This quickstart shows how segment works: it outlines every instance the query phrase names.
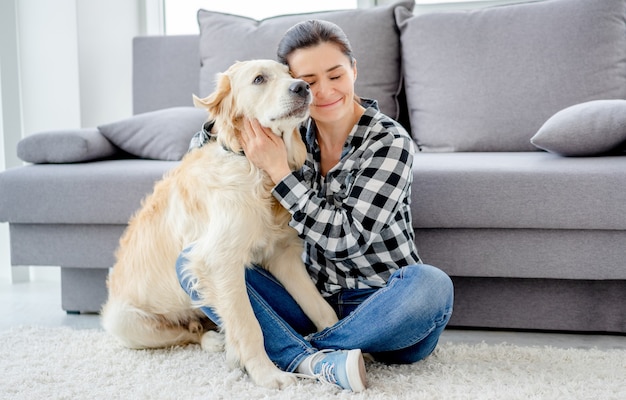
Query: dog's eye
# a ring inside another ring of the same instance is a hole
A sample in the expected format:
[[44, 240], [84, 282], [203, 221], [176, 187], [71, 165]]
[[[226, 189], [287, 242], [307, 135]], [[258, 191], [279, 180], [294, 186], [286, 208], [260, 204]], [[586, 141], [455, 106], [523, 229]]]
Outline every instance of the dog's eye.
[[259, 85], [265, 82], [265, 77], [262, 75], [257, 75], [254, 79], [253, 83], [256, 85]]

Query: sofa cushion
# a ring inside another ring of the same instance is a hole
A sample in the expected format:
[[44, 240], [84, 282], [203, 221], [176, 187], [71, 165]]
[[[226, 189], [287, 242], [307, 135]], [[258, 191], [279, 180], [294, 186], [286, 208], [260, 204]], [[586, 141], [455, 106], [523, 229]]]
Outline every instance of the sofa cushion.
[[626, 156], [588, 157], [583, 158], [563, 157], [550, 153], [535, 151], [531, 152], [474, 152], [452, 153], [419, 153], [414, 159], [414, 180], [412, 194], [412, 212], [414, 226], [421, 228], [476, 228], [626, 230], [626, 214], [623, 209], [626, 201]]
[[537, 151], [529, 140], [547, 119], [559, 110], [575, 104], [597, 99], [626, 99], [626, 5], [624, 0], [548, 0], [539, 2], [494, 7], [478, 10], [431, 13], [414, 16], [399, 9], [397, 17], [400, 27], [407, 100], [413, 134], [423, 151]]
[[201, 129], [208, 116], [206, 110], [192, 107], [174, 107], [161, 110], [143, 113], [123, 120], [99, 126], [98, 128], [102, 134], [118, 147], [130, 154], [142, 158], [171, 161], [179, 160], [186, 154], [192, 136]]
[[110, 157], [117, 153], [116, 148], [95, 128], [90, 128], [86, 129], [81, 129], [43, 132], [30, 135], [20, 140], [17, 145], [17, 154], [20, 159], [26, 162], [33, 163], [72, 163], [90, 161]]
[[164, 173], [178, 165], [176, 161], [167, 161], [136, 159], [122, 159], [90, 162], [77, 166], [73, 164], [37, 164], [7, 169], [0, 174], [0, 221], [21, 224], [126, 224], [133, 213], [139, 209], [142, 199], [152, 191], [154, 183], [162, 177]]
[[394, 5], [360, 9], [309, 13], [305, 14], [279, 16], [258, 21], [250, 18], [204, 10], [199, 10], [198, 17], [200, 32], [200, 54], [202, 66], [200, 74], [200, 97], [208, 96], [214, 89], [216, 74], [226, 70], [233, 62], [257, 58], [276, 59], [277, 46], [284, 33], [296, 23], [308, 19], [324, 19], [337, 24], [342, 28], [350, 40], [357, 63], [359, 73], [355, 86], [357, 95], [378, 100], [381, 111], [394, 118], [398, 118], [399, 112], [397, 97], [401, 87], [401, 75], [399, 35], [394, 16], [394, 10], [399, 7], [410, 13], [414, 6], [414, 1], [405, 1]]
[[626, 141], [626, 100], [597, 100], [571, 106], [558, 112], [547, 120], [531, 139], [531, 143], [541, 149], [565, 156], [588, 156], [599, 155], [616, 150]]

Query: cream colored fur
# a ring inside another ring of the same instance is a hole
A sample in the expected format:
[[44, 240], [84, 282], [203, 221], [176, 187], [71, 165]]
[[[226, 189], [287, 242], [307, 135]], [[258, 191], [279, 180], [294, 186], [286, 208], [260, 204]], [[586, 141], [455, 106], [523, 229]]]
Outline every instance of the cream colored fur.
[[[129, 348], [152, 348], [199, 342], [206, 349], [220, 348], [219, 336], [205, 328], [206, 318], [197, 306], [211, 306], [221, 318], [228, 361], [243, 367], [257, 384], [278, 389], [294, 382], [294, 375], [278, 370], [265, 353], [261, 328], [253, 313], [246, 289], [244, 275], [246, 266], [257, 264], [269, 270], [284, 286], [320, 330], [335, 323], [337, 318], [333, 310], [323, 299], [309, 278], [301, 259], [302, 243], [288, 223], [290, 215], [271, 195], [272, 182], [265, 173], [254, 166], [240, 152], [239, 137], [244, 116], [257, 119], [283, 138], [288, 151], [290, 166], [294, 169], [302, 166], [307, 153], [295, 127], [307, 116], [311, 96], [296, 95], [290, 88], [297, 80], [290, 78], [287, 67], [270, 60], [255, 60], [235, 64], [219, 77], [217, 90], [205, 99], [194, 98], [196, 105], [206, 108], [215, 121], [217, 139], [187, 154], [179, 165], [156, 184], [153, 193], [144, 200], [142, 207], [132, 218], [116, 253], [117, 261], [108, 279], [109, 298], [102, 310], [102, 326]], [[202, 300], [194, 305], [180, 286], [174, 265], [180, 252], [192, 244], [185, 273], [189, 273]]]

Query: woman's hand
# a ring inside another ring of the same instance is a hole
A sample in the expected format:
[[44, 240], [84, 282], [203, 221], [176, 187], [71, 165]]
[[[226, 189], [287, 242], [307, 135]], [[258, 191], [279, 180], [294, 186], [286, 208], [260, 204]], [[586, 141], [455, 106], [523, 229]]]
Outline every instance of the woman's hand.
[[261, 126], [257, 119], [253, 120], [246, 118], [244, 120], [244, 129], [241, 134], [241, 144], [246, 155], [250, 162], [267, 173], [275, 184], [281, 180], [291, 172], [287, 159], [287, 152], [283, 140], [268, 129]]

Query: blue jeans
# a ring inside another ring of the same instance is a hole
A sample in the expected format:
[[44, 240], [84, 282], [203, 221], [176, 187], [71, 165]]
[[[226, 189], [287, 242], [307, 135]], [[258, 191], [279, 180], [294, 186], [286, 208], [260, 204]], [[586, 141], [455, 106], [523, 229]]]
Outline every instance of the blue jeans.
[[[326, 299], [336, 311], [340, 322], [317, 333], [313, 324], [279, 282], [267, 271], [259, 267], [248, 268], [246, 272], [246, 285], [252, 307], [263, 331], [265, 347], [269, 357], [280, 369], [292, 373], [306, 357], [322, 349], [358, 349], [371, 354], [378, 361], [389, 363], [411, 363], [424, 359], [435, 349], [440, 336], [451, 316], [453, 305], [453, 286], [449, 277], [439, 269], [425, 264], [417, 264], [402, 268], [393, 274], [385, 287], [378, 289], [346, 289]], [[190, 289], [189, 280], [194, 278], [181, 273], [186, 260], [184, 250], [175, 264], [180, 284], [193, 300], [199, 299], [197, 293]], [[219, 326], [219, 318], [211, 307], [201, 307], [202, 311]]]

